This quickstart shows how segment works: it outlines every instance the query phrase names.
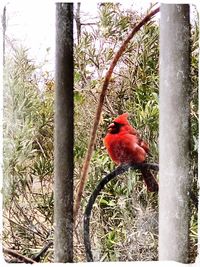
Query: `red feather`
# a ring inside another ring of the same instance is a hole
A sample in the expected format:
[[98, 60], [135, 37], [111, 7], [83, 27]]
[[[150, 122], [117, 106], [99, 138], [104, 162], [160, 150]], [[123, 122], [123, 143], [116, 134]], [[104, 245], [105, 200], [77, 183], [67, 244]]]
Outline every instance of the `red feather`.
[[[145, 161], [149, 151], [149, 147], [147, 143], [142, 140], [139, 136], [138, 132], [129, 124], [128, 119], [128, 113], [124, 113], [116, 118], [114, 120], [108, 127], [108, 132], [104, 139], [105, 148], [106, 146], [108, 153], [113, 161], [117, 164], [134, 163], [141, 163]], [[149, 191], [153, 192], [158, 190], [158, 184], [150, 170], [141, 170], [143, 177]]]

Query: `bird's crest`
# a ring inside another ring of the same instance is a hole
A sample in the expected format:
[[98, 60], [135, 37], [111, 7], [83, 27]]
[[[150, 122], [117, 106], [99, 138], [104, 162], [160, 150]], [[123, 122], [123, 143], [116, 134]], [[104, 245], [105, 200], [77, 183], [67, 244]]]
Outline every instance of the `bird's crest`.
[[123, 113], [125, 114], [119, 115], [116, 119], [115, 117], [114, 122], [121, 124], [127, 124], [128, 122], [128, 120], [127, 119], [129, 114], [127, 113]]

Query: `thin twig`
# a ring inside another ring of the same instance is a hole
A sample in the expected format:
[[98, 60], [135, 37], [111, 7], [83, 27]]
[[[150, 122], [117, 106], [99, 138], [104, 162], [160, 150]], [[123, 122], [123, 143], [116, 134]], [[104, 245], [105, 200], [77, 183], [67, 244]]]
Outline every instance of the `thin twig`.
[[39, 262], [40, 262], [42, 256], [43, 258], [44, 255], [47, 251], [53, 244], [53, 241], [51, 240], [47, 243], [46, 243], [39, 253], [33, 257], [32, 258], [34, 261]]
[[3, 248], [3, 253], [5, 253], [11, 256], [16, 258], [21, 261], [25, 263], [29, 263], [33, 264], [31, 263], [36, 263], [36, 261], [32, 260], [32, 259], [22, 255], [22, 254], [19, 253], [14, 250], [7, 248]]
[[94, 190], [92, 194], [89, 199], [88, 203], [85, 210], [84, 217], [84, 241], [86, 256], [88, 262], [93, 262], [93, 258], [91, 250], [91, 245], [90, 240], [89, 229], [90, 217], [92, 210], [93, 205], [96, 199], [100, 192], [108, 182], [112, 180], [112, 179], [128, 170], [129, 168], [138, 169], [151, 169], [156, 171], [160, 170], [158, 164], [146, 163], [141, 163], [139, 164], [132, 164], [122, 165], [118, 166], [115, 170], [110, 173], [103, 178]]
[[84, 188], [87, 178], [89, 167], [89, 166], [94, 148], [96, 137], [97, 130], [101, 116], [104, 100], [106, 95], [109, 82], [114, 69], [119, 59], [122, 55], [126, 48], [128, 44], [133, 37], [146, 23], [150, 21], [153, 16], [158, 13], [160, 9], [159, 8], [159, 7], [154, 10], [145, 16], [134, 28], [127, 37], [115, 55], [108, 71], [106, 74], [102, 89], [99, 100], [97, 108], [93, 127], [91, 132], [90, 139], [88, 147], [87, 152], [82, 169], [79, 186], [76, 197], [74, 209], [74, 222], [75, 220], [79, 210], [82, 196]]

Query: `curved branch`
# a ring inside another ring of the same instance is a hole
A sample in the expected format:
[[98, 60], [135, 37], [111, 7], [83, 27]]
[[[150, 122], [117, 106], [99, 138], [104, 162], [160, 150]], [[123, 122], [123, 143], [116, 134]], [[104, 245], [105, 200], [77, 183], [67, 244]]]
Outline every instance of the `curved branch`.
[[119, 59], [122, 55], [126, 48], [128, 44], [133, 37], [146, 23], [150, 21], [153, 16], [159, 12], [160, 8], [159, 7], [154, 10], [145, 16], [133, 29], [128, 35], [127, 37], [115, 55], [112, 61], [109, 69], [106, 74], [103, 85], [98, 104], [97, 108], [94, 122], [92, 130], [90, 135], [90, 139], [88, 147], [87, 152], [83, 165], [80, 180], [79, 186], [76, 197], [74, 209], [74, 221], [75, 221], [80, 205], [82, 195], [87, 178], [89, 166], [91, 159], [95, 143], [96, 138], [96, 134], [100, 119], [104, 101], [107, 91], [108, 85], [114, 69]]
[[160, 170], [158, 164], [148, 163], [141, 163], [139, 164], [132, 164], [122, 165], [118, 166], [115, 170], [110, 173], [103, 178], [94, 190], [92, 194], [89, 199], [88, 203], [85, 210], [84, 217], [84, 241], [86, 256], [88, 262], [92, 262], [93, 260], [93, 256], [92, 256], [90, 239], [89, 232], [90, 215], [91, 215], [93, 205], [96, 199], [100, 192], [108, 182], [112, 180], [112, 179], [128, 170], [129, 168], [138, 169], [151, 169], [156, 171]]

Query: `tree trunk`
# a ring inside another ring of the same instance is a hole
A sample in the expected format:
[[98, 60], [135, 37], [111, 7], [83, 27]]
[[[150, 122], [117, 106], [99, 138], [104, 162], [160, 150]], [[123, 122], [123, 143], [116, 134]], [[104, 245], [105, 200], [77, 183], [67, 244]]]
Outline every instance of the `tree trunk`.
[[55, 82], [56, 80], [55, 99], [55, 183], [54, 188], [55, 206], [54, 210], [55, 224], [55, 262], [73, 262], [73, 170], [74, 166], [73, 159], [73, 140], [74, 136], [73, 123], [73, 75], [74, 71], [73, 60], [73, 3], [57, 3], [56, 6], [56, 75]]
[[189, 5], [161, 4], [160, 37], [160, 128], [159, 147], [160, 161], [159, 159], [160, 171], [159, 214], [159, 260], [172, 260], [184, 263], [188, 262], [189, 224], [189, 209], [190, 177], [190, 93], [191, 89], [190, 74], [190, 33], [189, 10]]

